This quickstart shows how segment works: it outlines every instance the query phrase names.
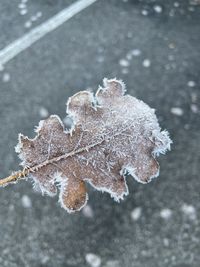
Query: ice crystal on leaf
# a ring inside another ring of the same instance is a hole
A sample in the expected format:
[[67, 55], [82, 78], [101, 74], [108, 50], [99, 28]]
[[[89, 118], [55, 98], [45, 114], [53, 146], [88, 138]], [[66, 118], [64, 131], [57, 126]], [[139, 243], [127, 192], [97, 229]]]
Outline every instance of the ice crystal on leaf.
[[59, 188], [59, 201], [62, 207], [69, 212], [79, 210], [86, 204], [88, 197], [86, 187], [86, 183], [88, 183], [98, 190], [107, 192], [117, 201], [121, 200], [124, 196], [128, 194], [128, 190], [125, 179], [126, 172], [131, 175], [138, 181], [142, 183], [148, 183], [153, 177], [157, 177], [159, 172], [159, 165], [155, 158], [159, 153], [163, 153], [170, 148], [171, 141], [166, 131], [161, 131], [154, 110], [143, 102], [129, 95], [125, 95], [125, 88], [124, 83], [115, 79], [110, 80], [104, 79], [104, 87], [100, 87], [94, 96], [90, 91], [82, 91], [69, 98], [67, 105], [67, 111], [68, 115], [73, 121], [73, 125], [69, 131], [65, 130], [64, 126], [59, 117], [55, 115], [50, 116], [49, 118], [40, 122], [36, 132], [37, 134], [34, 140], [20, 134], [19, 137], [19, 142], [16, 148], [22, 161], [21, 165], [31, 170], [29, 176], [34, 180], [36, 186], [40, 188], [43, 193], [47, 193], [51, 196], [55, 195]]

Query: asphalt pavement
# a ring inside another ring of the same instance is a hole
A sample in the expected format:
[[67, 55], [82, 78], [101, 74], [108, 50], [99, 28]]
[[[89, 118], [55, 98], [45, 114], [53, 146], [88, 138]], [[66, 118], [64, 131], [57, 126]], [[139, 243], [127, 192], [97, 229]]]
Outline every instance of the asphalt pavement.
[[[58, 114], [65, 122], [66, 112], [66, 102], [68, 97], [81, 90], [88, 89], [96, 90], [104, 77], [121, 79], [126, 83], [128, 93], [141, 99], [155, 109], [162, 128], [168, 130], [173, 141], [172, 151], [159, 158], [161, 169], [159, 178], [153, 180], [150, 184], [144, 185], [138, 183], [130, 177], [127, 178], [130, 194], [120, 204], [113, 201], [108, 194], [96, 192], [89, 186], [89, 200], [87, 208], [82, 212], [70, 215], [65, 210], [61, 209], [56, 197], [43, 196], [33, 191], [31, 182], [23, 181], [0, 190], [0, 266], [5, 267], [100, 267], [200, 267], [200, 106], [200, 5], [196, 1], [112, 0], [99, 0], [40, 39], [0, 68], [0, 177], [4, 177], [13, 171], [19, 169], [19, 160], [14, 150], [19, 132], [34, 138], [34, 128], [40, 120], [51, 114]], [[0, 4], [0, 51], [74, 2], [69, 0], [8, 1], [2, 0]]]

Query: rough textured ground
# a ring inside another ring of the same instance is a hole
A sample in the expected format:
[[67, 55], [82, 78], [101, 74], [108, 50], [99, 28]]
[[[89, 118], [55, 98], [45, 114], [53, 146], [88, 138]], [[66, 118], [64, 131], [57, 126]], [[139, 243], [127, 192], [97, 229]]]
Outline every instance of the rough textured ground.
[[[65, 118], [65, 104], [68, 97], [77, 91], [87, 88], [96, 89], [104, 77], [116, 77], [125, 80], [129, 93], [143, 100], [156, 109], [162, 127], [168, 129], [174, 142], [171, 152], [161, 158], [161, 176], [148, 185], [141, 185], [129, 177], [128, 182], [130, 194], [121, 204], [114, 203], [108, 195], [95, 192], [90, 188], [90, 197], [89, 204], [93, 212], [93, 217], [89, 218], [87, 211], [69, 215], [58, 206], [56, 198], [43, 197], [33, 192], [31, 183], [24, 182], [0, 190], [0, 266], [5, 267], [27, 266], [36, 267], [42, 266], [55, 267], [73, 267], [96, 266], [87, 262], [89, 253], [96, 254], [101, 260], [101, 267], [147, 267], [167, 266], [174, 267], [198, 267], [200, 263], [200, 203], [199, 199], [200, 177], [200, 65], [200, 6], [184, 1], [138, 1], [100, 0], [33, 45], [8, 63], [0, 74], [0, 177], [4, 176], [12, 170], [18, 169], [18, 159], [14, 151], [19, 131], [33, 137], [33, 128], [45, 114], [44, 108], [51, 114], [57, 114]], [[29, 30], [23, 26], [35, 12], [42, 11], [42, 17], [32, 24], [32, 28], [61, 10], [73, 1], [55, 1], [51, 0], [35, 1], [28, 0], [28, 13], [23, 16], [19, 14], [18, 1], [8, 1], [4, 0], [0, 3], [1, 23], [0, 50]], [[139, 49], [141, 54], [130, 59], [129, 52], [134, 49]], [[163, 7], [161, 11], [156, 5]], [[128, 55], [129, 61], [124, 61]]]

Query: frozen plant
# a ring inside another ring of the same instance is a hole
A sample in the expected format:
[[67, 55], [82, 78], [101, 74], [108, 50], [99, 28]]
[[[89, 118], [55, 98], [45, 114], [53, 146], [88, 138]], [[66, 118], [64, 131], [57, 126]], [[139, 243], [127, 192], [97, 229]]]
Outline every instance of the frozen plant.
[[159, 174], [159, 165], [156, 158], [160, 153], [164, 153], [170, 149], [171, 142], [167, 131], [161, 131], [155, 114], [155, 110], [150, 108], [147, 104], [129, 95], [125, 95], [125, 86], [123, 82], [115, 79], [109, 80], [104, 78], [104, 87], [99, 87], [95, 95], [89, 91], [81, 91], [69, 98], [67, 105], [67, 112], [73, 123], [70, 130], [66, 130], [60, 118], [56, 115], [52, 115], [45, 120], [40, 121], [39, 125], [36, 130], [36, 134], [35, 138], [31, 139], [19, 133], [19, 142], [16, 147], [16, 151], [22, 161], [23, 170], [19, 171], [4, 179], [0, 180], [0, 187], [27, 177], [33, 180], [36, 188], [40, 189], [42, 193], [52, 196], [56, 195], [59, 189], [59, 201], [62, 207], [69, 212], [80, 210], [85, 206], [88, 199], [86, 187], [87, 182], [99, 191], [107, 192], [117, 201], [122, 200], [128, 193], [125, 174], [129, 174], [139, 182], [144, 184], [150, 181]]

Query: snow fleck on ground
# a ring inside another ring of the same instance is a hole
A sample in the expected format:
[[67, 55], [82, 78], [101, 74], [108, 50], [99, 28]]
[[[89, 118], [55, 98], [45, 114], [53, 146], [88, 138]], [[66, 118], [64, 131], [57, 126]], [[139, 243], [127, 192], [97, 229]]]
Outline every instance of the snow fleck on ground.
[[40, 107], [39, 112], [39, 114], [41, 118], [45, 118], [49, 116], [49, 114], [48, 110], [44, 107]]
[[170, 219], [172, 215], [172, 211], [170, 209], [166, 208], [165, 208], [161, 210], [160, 213], [160, 217], [166, 220]]
[[198, 106], [195, 104], [191, 104], [190, 107], [192, 112], [196, 114], [197, 113], [199, 112]]
[[162, 7], [158, 5], [155, 5], [154, 7], [154, 11], [157, 13], [162, 13]]
[[166, 247], [170, 246], [169, 245], [169, 239], [168, 238], [164, 238], [163, 241], [163, 245]]
[[47, 264], [50, 259], [51, 258], [47, 255], [44, 255], [41, 260], [41, 264], [43, 265]]
[[145, 68], [146, 66], [146, 68], [150, 67], [151, 63], [152, 62], [148, 59], [144, 59], [143, 63], [142, 63]]
[[180, 6], [179, 2], [174, 2], [174, 7], [179, 7]]
[[133, 221], [137, 221], [141, 216], [142, 212], [142, 209], [139, 207], [135, 208], [131, 213], [131, 217]]
[[119, 62], [120, 66], [124, 67], [128, 67], [130, 65], [129, 61], [125, 59], [123, 59], [119, 60]]
[[86, 254], [85, 258], [87, 263], [92, 267], [100, 267], [101, 263], [101, 258], [95, 254], [91, 253], [87, 253], [89, 254]]
[[133, 49], [131, 52], [133, 56], [139, 56], [141, 53], [142, 52], [138, 49]]
[[171, 113], [177, 116], [181, 116], [185, 113], [184, 112], [180, 107], [172, 107], [170, 111], [171, 111]]
[[128, 74], [129, 72], [128, 68], [123, 68], [121, 72], [123, 73], [121, 74]]
[[93, 218], [94, 216], [93, 210], [92, 210], [91, 206], [87, 204], [82, 210], [83, 215], [88, 218]]
[[27, 21], [26, 23], [25, 21], [24, 27], [26, 28], [30, 28], [32, 26], [32, 22], [31, 21]]
[[32, 202], [30, 198], [26, 195], [23, 195], [21, 199], [22, 205], [24, 208], [31, 208], [32, 206]]
[[10, 81], [10, 74], [8, 73], [4, 73], [2, 79], [3, 82], [5, 83]]
[[187, 85], [189, 86], [187, 87], [195, 87], [196, 85], [195, 81], [188, 81]]
[[143, 10], [141, 11], [142, 15], [147, 16], [148, 15], [148, 11], [147, 10]]
[[26, 8], [26, 4], [24, 3], [20, 3], [18, 6], [19, 9], [23, 9]]
[[183, 204], [181, 208], [181, 210], [185, 216], [187, 216], [189, 219], [194, 220], [196, 219], [196, 210], [194, 206], [186, 204]]
[[27, 9], [21, 9], [20, 12], [21, 15], [23, 15], [27, 14]]
[[36, 14], [37, 18], [40, 18], [42, 16], [42, 12], [40, 11], [39, 10]]
[[136, 57], [140, 56], [141, 55], [141, 51], [138, 49], [132, 49], [134, 50], [130, 50], [127, 54], [126, 56], [127, 60], [131, 60], [133, 56]]

